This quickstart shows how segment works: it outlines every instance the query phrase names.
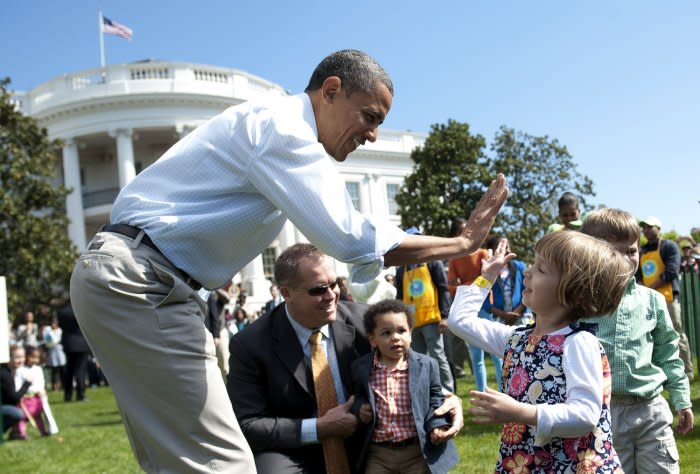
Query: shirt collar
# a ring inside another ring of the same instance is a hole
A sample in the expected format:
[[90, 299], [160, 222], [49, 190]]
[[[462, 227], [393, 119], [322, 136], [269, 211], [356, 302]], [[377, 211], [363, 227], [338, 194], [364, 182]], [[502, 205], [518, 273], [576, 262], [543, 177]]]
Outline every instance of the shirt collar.
[[313, 106], [311, 102], [310, 96], [306, 93], [301, 94], [302, 98], [303, 110], [303, 118], [309, 125], [312, 129], [317, 139], [318, 137], [318, 132], [316, 124], [316, 119], [314, 113]]
[[374, 367], [377, 367], [387, 371], [392, 371], [396, 370], [400, 371], [404, 371], [408, 369], [408, 361], [407, 357], [395, 367], [394, 368], [390, 368], [384, 365], [380, 360], [379, 352], [376, 349], [374, 352]]
[[325, 338], [329, 338], [329, 325], [327, 324], [319, 328], [315, 328], [311, 329], [305, 327], [300, 324], [293, 318], [289, 312], [287, 304], [285, 307], [285, 313], [294, 331], [302, 345], [306, 344], [309, 340], [311, 334], [317, 330], [319, 330]]

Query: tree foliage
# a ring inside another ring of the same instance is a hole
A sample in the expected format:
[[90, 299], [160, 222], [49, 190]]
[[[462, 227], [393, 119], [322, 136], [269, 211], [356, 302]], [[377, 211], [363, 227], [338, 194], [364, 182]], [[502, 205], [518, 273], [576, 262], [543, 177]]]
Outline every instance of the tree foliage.
[[49, 140], [46, 129], [39, 127], [33, 118], [25, 116], [17, 110], [8, 89], [9, 79], [2, 79], [0, 83], [0, 245], [0, 275], [6, 276], [9, 314], [16, 314], [23, 310], [33, 310], [37, 304], [46, 303], [50, 300], [56, 287], [63, 285], [66, 289], [71, 270], [76, 258], [76, 252], [67, 234], [68, 220], [65, 213], [65, 198], [69, 190], [54, 184], [60, 144], [57, 140]]
[[503, 173], [507, 178], [510, 189], [510, 195], [497, 220], [497, 228], [509, 238], [511, 249], [523, 259], [531, 259], [534, 244], [544, 233], [549, 225], [558, 221], [558, 199], [565, 192], [571, 192], [580, 198], [580, 209], [582, 214], [591, 207], [587, 205], [587, 198], [594, 196], [593, 183], [591, 179], [577, 171], [577, 166], [567, 148], [555, 139], [551, 139], [547, 136], [534, 136], [502, 126], [495, 136], [491, 148], [494, 155], [490, 165], [494, 173]]
[[585, 200], [594, 194], [592, 181], [577, 171], [577, 166], [568, 150], [555, 139], [533, 136], [503, 126], [496, 134], [490, 148], [490, 155], [485, 154], [486, 140], [480, 135], [471, 135], [468, 124], [450, 120], [446, 125], [433, 125], [424, 146], [414, 150], [410, 158], [415, 162], [413, 172], [407, 176], [396, 199], [403, 226], [417, 226], [430, 235], [447, 235], [450, 223], [455, 217], [466, 217], [497, 173], [502, 173], [506, 176], [510, 190], [510, 195], [493, 228], [493, 232], [506, 235], [510, 239], [512, 249], [524, 260], [530, 260], [535, 242], [543, 235], [547, 227], [558, 219], [557, 200], [567, 190], [581, 197], [581, 212], [590, 209]]
[[407, 176], [401, 189], [396, 196], [402, 227], [417, 226], [427, 234], [444, 236], [448, 235], [451, 222], [455, 217], [466, 217], [484, 192], [488, 181], [484, 152], [486, 141], [482, 135], [471, 135], [468, 124], [450, 120], [447, 124], [431, 126], [431, 132], [423, 146], [414, 150], [410, 156], [415, 164], [413, 172]]

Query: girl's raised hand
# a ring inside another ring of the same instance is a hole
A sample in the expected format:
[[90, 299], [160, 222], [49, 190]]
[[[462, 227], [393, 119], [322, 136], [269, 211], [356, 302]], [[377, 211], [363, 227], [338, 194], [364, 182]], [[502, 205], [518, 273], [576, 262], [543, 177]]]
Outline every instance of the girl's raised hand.
[[516, 253], [507, 253], [508, 243], [507, 239], [501, 239], [494, 253], [489, 249], [489, 258], [482, 261], [481, 275], [493, 283], [507, 264], [516, 257]]

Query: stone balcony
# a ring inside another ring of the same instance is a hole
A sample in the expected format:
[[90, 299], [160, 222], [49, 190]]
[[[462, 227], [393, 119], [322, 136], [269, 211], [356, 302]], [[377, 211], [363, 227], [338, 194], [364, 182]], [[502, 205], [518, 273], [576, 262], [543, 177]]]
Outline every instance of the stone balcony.
[[233, 69], [187, 63], [150, 61], [114, 65], [68, 74], [53, 79], [26, 93], [15, 93], [13, 100], [23, 113], [39, 118], [68, 107], [93, 101], [103, 101], [127, 96], [180, 95], [217, 97], [223, 99], [245, 101], [260, 95], [283, 95], [288, 94], [281, 86], [248, 73]]

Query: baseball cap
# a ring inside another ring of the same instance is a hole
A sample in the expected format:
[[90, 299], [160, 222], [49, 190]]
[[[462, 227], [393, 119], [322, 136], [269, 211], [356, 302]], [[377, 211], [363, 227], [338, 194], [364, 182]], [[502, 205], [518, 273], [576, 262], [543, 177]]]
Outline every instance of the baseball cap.
[[639, 221], [640, 225], [645, 224], [649, 226], [654, 226], [660, 228], [661, 228], [661, 221], [656, 217], [652, 216], [648, 216], [643, 219]]

